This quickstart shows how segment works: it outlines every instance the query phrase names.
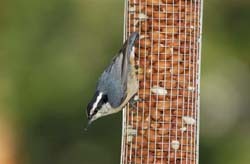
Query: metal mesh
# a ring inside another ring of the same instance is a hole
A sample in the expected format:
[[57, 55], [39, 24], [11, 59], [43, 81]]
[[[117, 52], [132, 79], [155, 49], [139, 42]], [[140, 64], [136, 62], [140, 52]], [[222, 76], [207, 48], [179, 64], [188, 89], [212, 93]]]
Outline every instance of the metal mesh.
[[125, 15], [124, 40], [128, 37], [130, 33], [136, 31], [140, 33], [140, 39], [136, 48], [136, 62], [138, 65], [139, 90], [138, 95], [141, 101], [137, 103], [137, 110], [130, 106], [123, 111], [123, 132], [122, 141], [121, 164], [198, 164], [199, 126], [199, 96], [200, 62], [202, 0], [125, 0]]

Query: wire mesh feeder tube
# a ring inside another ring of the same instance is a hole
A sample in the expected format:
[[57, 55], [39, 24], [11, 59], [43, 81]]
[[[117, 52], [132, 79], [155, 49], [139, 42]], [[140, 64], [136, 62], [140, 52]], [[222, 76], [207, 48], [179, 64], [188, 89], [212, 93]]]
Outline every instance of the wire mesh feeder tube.
[[125, 0], [125, 6], [124, 39], [128, 37], [130, 33], [136, 31], [140, 33], [140, 38], [136, 48], [136, 62], [139, 67], [138, 71], [139, 85], [140, 86], [138, 94], [142, 101], [138, 102], [136, 110], [128, 106], [123, 113], [123, 129], [121, 159], [121, 164], [198, 164], [199, 128], [199, 111], [200, 59], [202, 16], [203, 0]]

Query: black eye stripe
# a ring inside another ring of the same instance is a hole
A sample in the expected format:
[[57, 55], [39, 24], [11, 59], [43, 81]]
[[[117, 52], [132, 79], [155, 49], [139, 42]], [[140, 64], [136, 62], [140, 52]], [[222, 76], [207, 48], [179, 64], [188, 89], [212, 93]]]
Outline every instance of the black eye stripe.
[[107, 103], [108, 102], [108, 98], [107, 95], [104, 95], [102, 100], [103, 100], [104, 103]]
[[90, 113], [91, 108], [92, 109], [94, 104], [97, 100], [97, 98], [100, 92], [98, 91], [96, 91], [95, 94], [92, 99], [89, 103], [87, 107], [87, 113], [89, 116]]
[[97, 108], [100, 109], [103, 104], [107, 103], [107, 95], [102, 95], [102, 98], [101, 99], [98, 103]]
[[92, 115], [93, 116], [99, 111], [104, 103], [103, 104], [102, 98], [99, 102]]
[[97, 99], [97, 98], [100, 94], [98, 93], [101, 93], [97, 91], [94, 96], [90, 103], [89, 104], [87, 108], [87, 114], [90, 119], [92, 117], [102, 108], [103, 104], [104, 104], [108, 102], [108, 98], [107, 95], [102, 95], [101, 98], [98, 103], [91, 116], [90, 113], [92, 109], [94, 104], [96, 103]]

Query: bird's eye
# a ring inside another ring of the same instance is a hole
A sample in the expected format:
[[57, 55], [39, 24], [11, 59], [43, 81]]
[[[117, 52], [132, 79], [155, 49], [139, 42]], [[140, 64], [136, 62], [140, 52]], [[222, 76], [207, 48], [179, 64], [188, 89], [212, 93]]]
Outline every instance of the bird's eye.
[[108, 102], [108, 98], [107, 95], [104, 95], [102, 99], [103, 102], [106, 103]]

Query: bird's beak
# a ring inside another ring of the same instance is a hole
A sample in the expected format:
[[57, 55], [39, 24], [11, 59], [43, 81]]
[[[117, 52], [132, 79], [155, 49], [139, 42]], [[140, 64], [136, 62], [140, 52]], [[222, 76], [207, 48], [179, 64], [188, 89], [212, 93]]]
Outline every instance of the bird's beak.
[[86, 128], [84, 129], [86, 132], [93, 121], [90, 119], [87, 124]]

